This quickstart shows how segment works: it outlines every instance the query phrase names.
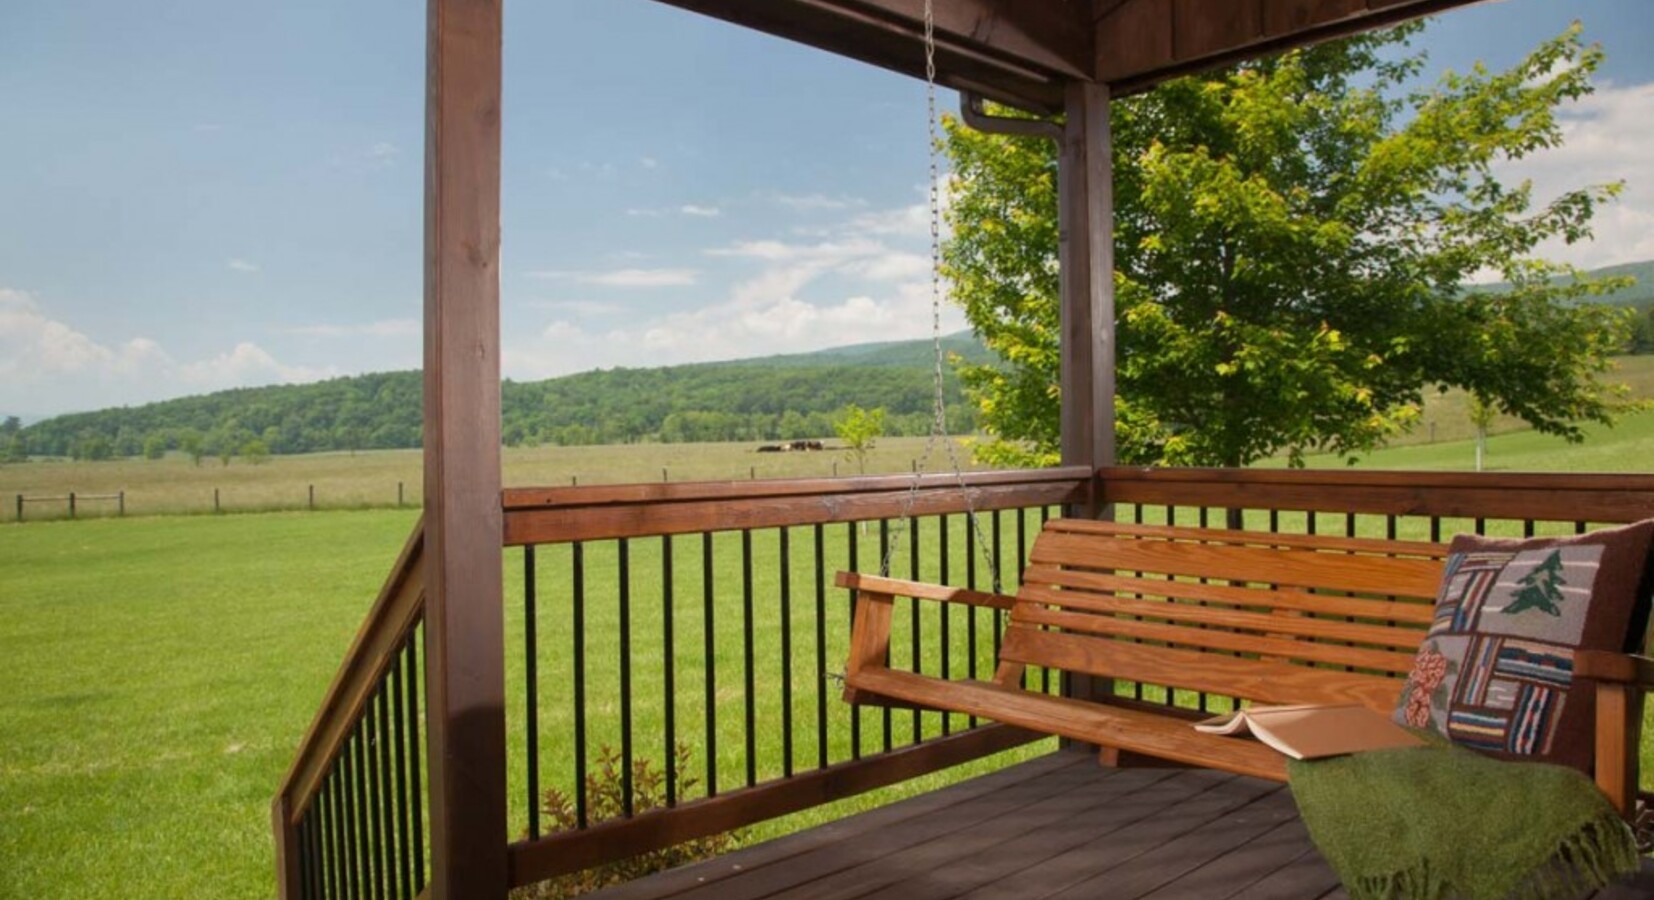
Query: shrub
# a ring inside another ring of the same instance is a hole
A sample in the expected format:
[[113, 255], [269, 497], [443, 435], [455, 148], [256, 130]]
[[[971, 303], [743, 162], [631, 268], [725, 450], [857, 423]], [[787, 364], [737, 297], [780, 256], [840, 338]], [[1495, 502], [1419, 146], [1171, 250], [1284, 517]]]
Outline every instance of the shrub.
[[[693, 840], [642, 855], [616, 861], [520, 888], [512, 892], [512, 900], [564, 900], [695, 861], [711, 858], [733, 850], [741, 844], [744, 834], [736, 830]], [[623, 817], [624, 805], [623, 761], [620, 752], [604, 744], [599, 750], [596, 767], [585, 775], [589, 826]], [[632, 763], [633, 816], [640, 816], [666, 807], [666, 774], [648, 758], [637, 758]], [[543, 792], [542, 811], [551, 824], [550, 833], [575, 831], [579, 828], [575, 798], [555, 788]], [[691, 773], [689, 747], [679, 743], [671, 763], [680, 800], [699, 782]]]

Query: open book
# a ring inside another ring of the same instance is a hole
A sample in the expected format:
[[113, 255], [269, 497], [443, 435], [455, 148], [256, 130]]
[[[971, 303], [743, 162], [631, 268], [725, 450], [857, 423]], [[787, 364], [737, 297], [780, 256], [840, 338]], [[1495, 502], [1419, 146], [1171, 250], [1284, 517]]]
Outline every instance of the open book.
[[1387, 717], [1364, 706], [1348, 705], [1254, 706], [1193, 724], [1198, 731], [1223, 735], [1238, 735], [1249, 732], [1263, 743], [1295, 759], [1314, 759], [1376, 749], [1424, 745], [1424, 741]]

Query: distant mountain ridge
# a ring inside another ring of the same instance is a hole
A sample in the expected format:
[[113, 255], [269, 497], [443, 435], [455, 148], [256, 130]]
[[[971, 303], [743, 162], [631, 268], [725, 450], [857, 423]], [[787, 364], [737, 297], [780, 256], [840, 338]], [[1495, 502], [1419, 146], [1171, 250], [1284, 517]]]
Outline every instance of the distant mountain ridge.
[[[888, 434], [927, 434], [931, 416], [934, 345], [929, 339], [858, 344], [805, 353], [651, 368], [597, 370], [534, 382], [502, 382], [502, 434], [506, 444], [554, 443], [569, 444], [830, 438], [834, 416], [848, 404], [886, 408]], [[141, 405], [57, 416], [23, 427], [21, 434], [29, 454], [98, 459], [159, 454], [172, 449], [208, 456], [418, 447], [421, 440], [421, 377], [418, 371], [361, 374], [309, 384], [240, 388]], [[942, 337], [943, 354], [979, 364], [995, 358], [969, 331]], [[950, 365], [945, 372], [951, 431], [969, 431], [975, 416], [963, 401]]]

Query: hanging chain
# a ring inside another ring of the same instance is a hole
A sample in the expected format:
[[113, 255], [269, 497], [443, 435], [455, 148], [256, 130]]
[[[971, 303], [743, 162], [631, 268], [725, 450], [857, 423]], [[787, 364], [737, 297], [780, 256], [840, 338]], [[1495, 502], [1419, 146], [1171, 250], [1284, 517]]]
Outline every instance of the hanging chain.
[[[966, 502], [967, 519], [974, 531], [979, 549], [989, 569], [993, 593], [1002, 592], [996, 547], [991, 551], [974, 504], [975, 492], [967, 485], [955, 442], [948, 437], [944, 385], [945, 371], [941, 324], [944, 291], [941, 250], [941, 139], [937, 101], [933, 0], [925, 0], [923, 13], [929, 162], [929, 207], [933, 373], [933, 416], [924, 450], [915, 465], [910, 486], [898, 520], [911, 523], [924, 472], [937, 443], [944, 446], [958, 486]], [[890, 536], [884, 549], [881, 571], [888, 574], [897, 544], [898, 530]]]

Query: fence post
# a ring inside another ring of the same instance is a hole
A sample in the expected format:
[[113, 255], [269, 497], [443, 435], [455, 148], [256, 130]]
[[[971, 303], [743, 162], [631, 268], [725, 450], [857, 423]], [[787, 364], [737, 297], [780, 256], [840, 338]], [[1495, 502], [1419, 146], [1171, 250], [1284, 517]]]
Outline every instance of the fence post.
[[834, 478], [838, 477], [838, 465], [836, 459], [832, 464], [832, 474]]
[[69, 518], [73, 519], [76, 518], [76, 497], [75, 492], [71, 491], [68, 494], [68, 510]]
[[215, 514], [221, 513], [220, 498], [219, 488], [213, 488], [213, 505]]
[[313, 511], [315, 508], [315, 493], [314, 484], [310, 484], [308, 487], [308, 508]]
[[669, 481], [668, 467], [663, 466], [661, 470], [663, 483]]
[[404, 483], [400, 480], [397, 485], [397, 503], [398, 509], [404, 505]]
[[125, 493], [123, 489], [117, 493], [118, 511], [118, 517], [124, 517], [125, 509]]
[[16, 521], [21, 522], [24, 517], [24, 497], [21, 493], [16, 495]]

